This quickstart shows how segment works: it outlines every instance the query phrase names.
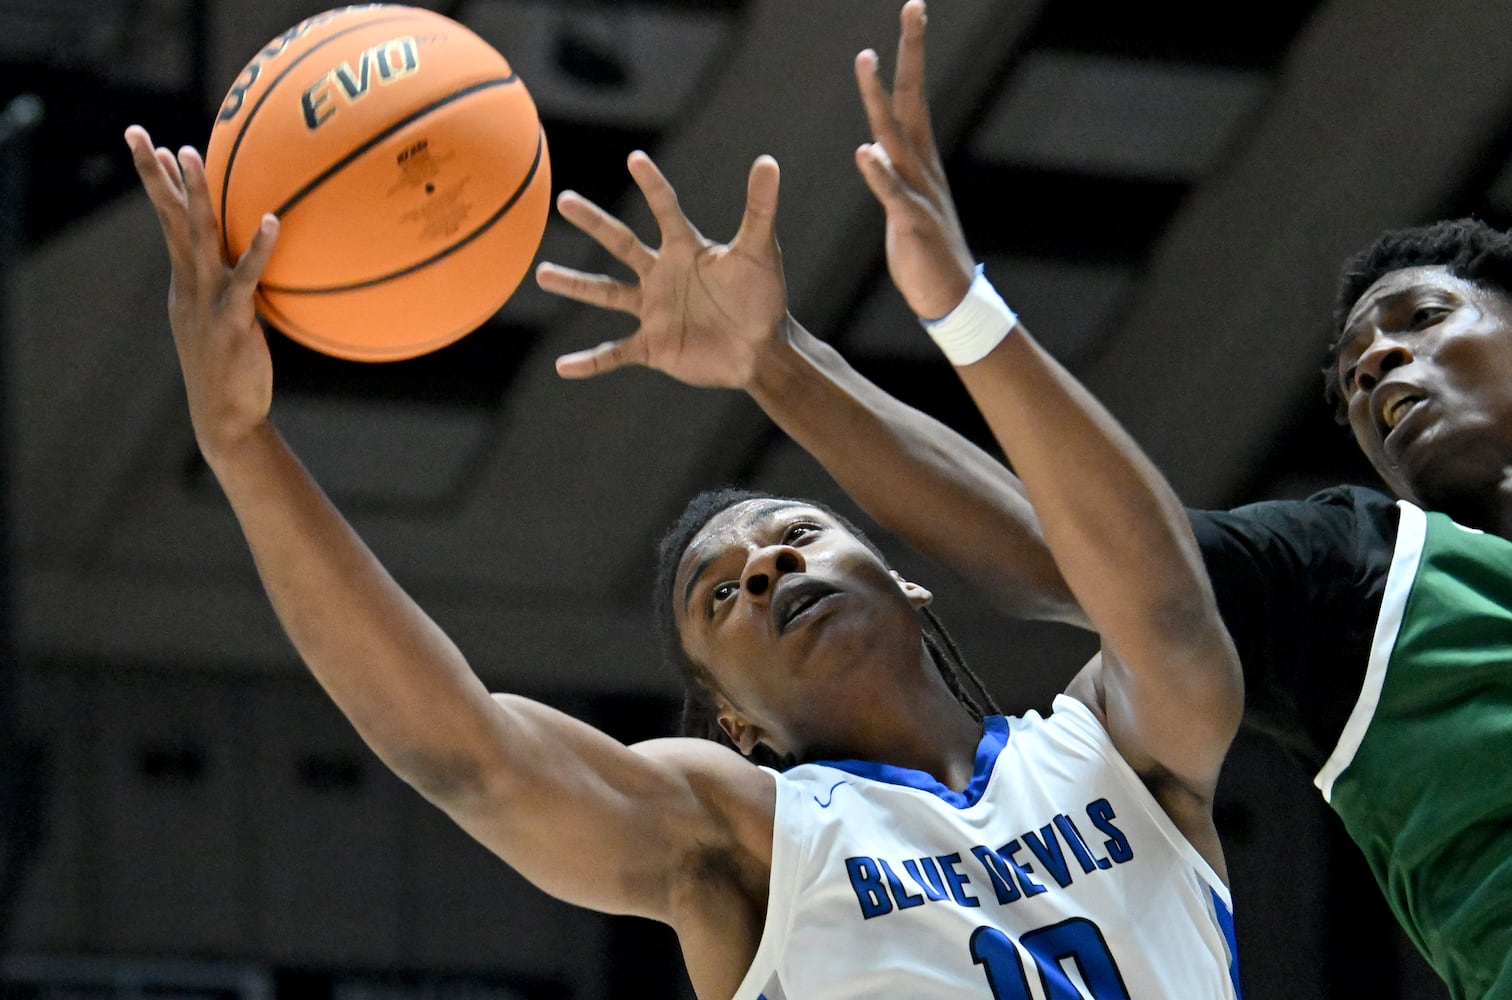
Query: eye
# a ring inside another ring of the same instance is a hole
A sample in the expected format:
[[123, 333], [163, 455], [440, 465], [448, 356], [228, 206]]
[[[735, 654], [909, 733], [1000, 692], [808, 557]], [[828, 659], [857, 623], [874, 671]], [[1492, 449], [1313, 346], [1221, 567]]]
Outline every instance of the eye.
[[1416, 330], [1432, 324], [1450, 311], [1446, 306], [1435, 304], [1418, 306], [1414, 311], [1411, 318], [1411, 327]]
[[739, 588], [738, 582], [732, 581], [725, 581], [714, 586], [710, 593], [711, 602], [717, 604], [722, 602], [733, 596], [738, 592]]
[[1342, 391], [1346, 397], [1350, 395], [1355, 388], [1355, 378], [1357, 370], [1357, 364], [1351, 363], [1340, 373], [1339, 380]]
[[808, 522], [796, 522], [787, 528], [783, 536], [783, 544], [797, 545], [804, 539], [809, 538], [821, 530], [819, 525]]

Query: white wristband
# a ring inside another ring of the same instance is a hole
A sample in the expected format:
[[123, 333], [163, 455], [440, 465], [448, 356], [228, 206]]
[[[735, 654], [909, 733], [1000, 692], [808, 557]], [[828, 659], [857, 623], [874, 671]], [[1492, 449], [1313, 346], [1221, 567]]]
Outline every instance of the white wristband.
[[962, 301], [949, 313], [936, 320], [919, 319], [922, 325], [953, 366], [959, 367], [977, 362], [993, 350], [1017, 326], [1018, 318], [985, 277], [983, 265], [978, 264], [974, 279]]

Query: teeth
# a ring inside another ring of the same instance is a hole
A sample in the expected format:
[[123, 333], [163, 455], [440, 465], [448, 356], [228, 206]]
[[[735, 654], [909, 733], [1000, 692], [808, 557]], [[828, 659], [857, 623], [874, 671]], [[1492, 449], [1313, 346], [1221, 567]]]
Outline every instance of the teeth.
[[781, 627], [784, 631], [796, 619], [821, 600], [826, 595], [819, 593], [810, 593], [798, 597], [784, 609], [781, 615]]
[[1417, 400], [1412, 397], [1403, 397], [1388, 405], [1383, 412], [1383, 418], [1388, 430], [1393, 429], [1398, 425], [1410, 408]]
[[793, 606], [789, 608], [785, 618], [785, 622], [790, 622], [800, 615], [818, 599], [811, 595], [807, 595], [798, 599]]

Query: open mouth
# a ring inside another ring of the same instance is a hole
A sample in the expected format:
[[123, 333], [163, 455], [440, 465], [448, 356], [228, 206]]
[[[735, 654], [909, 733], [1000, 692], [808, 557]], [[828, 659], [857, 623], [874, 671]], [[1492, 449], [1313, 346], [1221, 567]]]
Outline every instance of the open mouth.
[[840, 592], [834, 587], [824, 582], [810, 578], [803, 578], [794, 580], [782, 588], [777, 600], [773, 604], [773, 612], [778, 634], [784, 634], [817, 616], [832, 597]]
[[1408, 395], [1394, 400], [1383, 409], [1382, 416], [1383, 423], [1388, 433], [1401, 423], [1411, 409], [1421, 401], [1421, 397]]

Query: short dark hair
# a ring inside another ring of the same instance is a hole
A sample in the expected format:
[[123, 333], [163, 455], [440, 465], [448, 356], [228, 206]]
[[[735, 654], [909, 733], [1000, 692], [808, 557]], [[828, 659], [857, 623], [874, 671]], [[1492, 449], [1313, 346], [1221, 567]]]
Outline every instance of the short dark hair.
[[1325, 399], [1335, 405], [1337, 420], [1344, 421], [1344, 401], [1338, 384], [1337, 361], [1343, 346], [1343, 328], [1351, 310], [1364, 292], [1383, 276], [1393, 271], [1422, 266], [1441, 266], [1460, 279], [1512, 296], [1512, 234], [1495, 228], [1478, 219], [1466, 217], [1387, 231], [1347, 261], [1341, 272], [1334, 307], [1334, 335], [1322, 372], [1325, 385]]
[[[678, 631], [674, 607], [674, 583], [678, 564], [695, 535], [718, 513], [747, 500], [766, 499], [814, 507], [829, 516], [888, 565], [885, 555], [854, 523], [827, 505], [813, 500], [780, 496], [738, 487], [726, 487], [697, 494], [659, 543], [655, 611], [664, 656], [676, 666], [683, 679], [684, 697], [681, 726], [682, 734], [710, 739], [733, 747], [717, 720], [714, 685], [706, 670], [686, 654]], [[932, 659], [952, 692], [977, 720], [1001, 710], [970, 668], [933, 610], [925, 606], [921, 611], [923, 641]], [[761, 745], [750, 754], [751, 761], [781, 770], [800, 762], [781, 756]]]

